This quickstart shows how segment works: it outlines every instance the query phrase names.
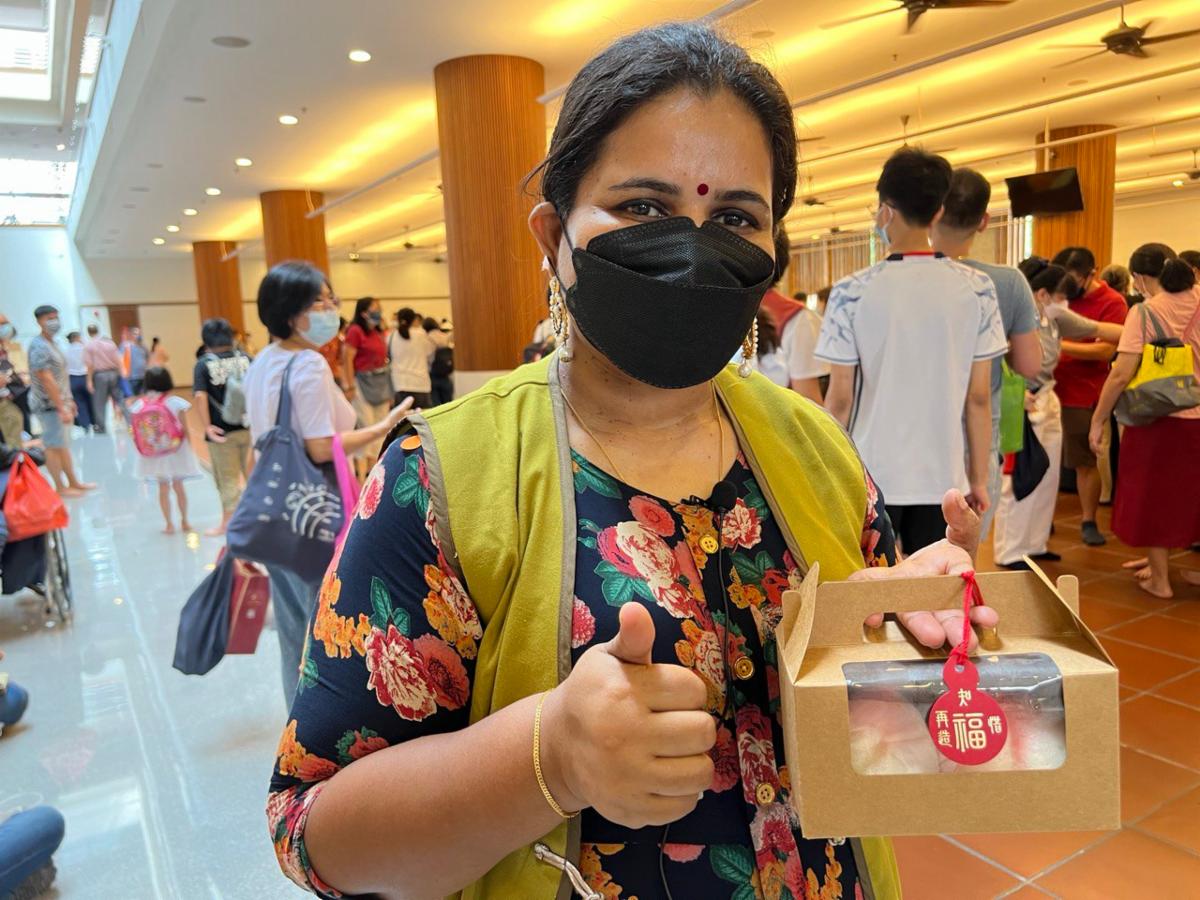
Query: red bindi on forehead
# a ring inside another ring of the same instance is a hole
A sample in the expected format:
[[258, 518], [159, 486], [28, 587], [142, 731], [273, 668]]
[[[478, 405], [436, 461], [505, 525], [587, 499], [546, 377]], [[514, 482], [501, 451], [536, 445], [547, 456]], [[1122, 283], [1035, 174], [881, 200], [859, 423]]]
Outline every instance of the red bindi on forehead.
[[698, 195], [703, 196], [707, 194], [709, 190], [709, 186], [705, 183], [700, 183], [697, 187], [697, 191]]

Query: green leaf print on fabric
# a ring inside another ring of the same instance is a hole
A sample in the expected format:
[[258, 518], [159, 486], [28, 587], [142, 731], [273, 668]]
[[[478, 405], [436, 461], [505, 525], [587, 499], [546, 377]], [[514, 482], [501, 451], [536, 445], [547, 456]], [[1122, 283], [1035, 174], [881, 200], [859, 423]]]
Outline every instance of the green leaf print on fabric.
[[577, 454], [573, 454], [576, 458], [576, 462], [574, 474], [574, 486], [577, 494], [582, 494], [590, 489], [603, 496], [613, 499], [621, 499], [621, 493], [617, 482], [605, 473], [597, 469]]
[[[336, 744], [336, 748], [338, 752], [338, 761], [341, 766], [347, 766], [357, 757], [350, 751], [358, 745], [369, 748], [373, 745], [372, 739], [380, 739], [379, 733], [364, 727], [357, 730], [352, 729], [346, 732]], [[386, 747], [386, 743], [381, 740], [377, 742]]]
[[[372, 576], [370, 583], [370, 598], [372, 609], [372, 613], [369, 620], [372, 627], [386, 632], [389, 621], [393, 621], [393, 605], [388, 591], [383, 581], [376, 576]], [[407, 632], [396, 622], [397, 629], [407, 636]]]
[[750, 896], [754, 897], [752, 884], [755, 871], [755, 861], [753, 853], [749, 847], [741, 845], [712, 845], [709, 849], [709, 859], [714, 872], [722, 879], [738, 885], [752, 888]]
[[415, 506], [423, 517], [427, 514], [429, 502], [429, 493], [421, 483], [420, 472], [420, 458], [414, 454], [406, 459], [404, 470], [397, 477], [392, 490], [392, 500], [401, 507]]
[[303, 661], [301, 668], [298, 690], [302, 692], [307, 689], [316, 685], [319, 677], [319, 671], [316, 662], [311, 658], [306, 656]]
[[306, 633], [302, 651], [299, 683], [297, 688], [301, 692], [317, 684], [319, 671], [315, 661], [311, 659], [312, 633], [311, 627]]
[[743, 500], [746, 505], [752, 508], [757, 512], [760, 522], [766, 522], [770, 517], [770, 510], [760, 489], [755, 479], [751, 478], [744, 482], [747, 492]]
[[731, 554], [733, 564], [743, 584], [760, 585], [766, 572], [775, 566], [770, 554], [761, 550], [752, 560], [748, 554], [735, 552]]
[[595, 573], [602, 578], [601, 590], [605, 600], [611, 606], [619, 607], [637, 597], [654, 602], [654, 597], [649, 587], [643, 579], [622, 573], [611, 563], [603, 559], [595, 568]]

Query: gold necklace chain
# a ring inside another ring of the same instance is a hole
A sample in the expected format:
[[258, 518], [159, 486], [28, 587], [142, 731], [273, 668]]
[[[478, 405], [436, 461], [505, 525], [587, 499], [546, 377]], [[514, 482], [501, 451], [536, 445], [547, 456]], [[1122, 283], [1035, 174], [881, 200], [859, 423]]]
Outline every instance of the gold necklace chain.
[[[561, 388], [562, 381], [560, 377], [560, 390], [565, 403], [583, 430], [601, 452], [616, 478], [628, 487], [634, 487], [622, 474], [603, 444], [592, 431], [573, 405], [565, 390]], [[719, 438], [718, 471], [716, 482], [721, 481], [724, 477], [724, 429], [721, 421], [716, 389], [713, 385], [712, 394], [714, 417], [718, 430]]]

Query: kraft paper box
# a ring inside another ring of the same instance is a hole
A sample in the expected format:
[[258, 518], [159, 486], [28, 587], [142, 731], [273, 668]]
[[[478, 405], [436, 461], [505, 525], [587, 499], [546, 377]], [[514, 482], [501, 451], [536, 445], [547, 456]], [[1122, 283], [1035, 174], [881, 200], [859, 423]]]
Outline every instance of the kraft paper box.
[[999, 627], [971, 658], [979, 672], [979, 690], [998, 702], [1008, 723], [1007, 741], [996, 757], [980, 766], [958, 765], [939, 753], [927, 719], [934, 701], [948, 690], [941, 677], [949, 648], [933, 652], [914, 642], [890, 617], [882, 629], [864, 629], [864, 620], [872, 613], [962, 608], [964, 581], [956, 576], [818, 584], [819, 568], [814, 565], [799, 590], [784, 593], [784, 617], [777, 631], [786, 754], [792, 785], [791, 798], [806, 838], [918, 834], [1118, 829], [1120, 825], [1117, 669], [1078, 615], [1078, 581], [1065, 575], [1054, 584], [1040, 571], [977, 574], [984, 602], [999, 612]]

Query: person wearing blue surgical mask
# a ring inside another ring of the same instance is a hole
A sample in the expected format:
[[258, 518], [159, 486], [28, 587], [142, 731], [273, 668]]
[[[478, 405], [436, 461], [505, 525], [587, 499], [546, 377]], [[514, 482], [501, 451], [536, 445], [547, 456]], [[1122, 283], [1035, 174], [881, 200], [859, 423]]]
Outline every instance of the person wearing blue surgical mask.
[[[335, 435], [339, 435], [343, 452], [351, 456], [383, 439], [408, 411], [407, 405], [396, 408], [378, 422], [364, 428], [356, 428], [357, 417], [318, 350], [338, 334], [340, 322], [337, 300], [325, 275], [307, 262], [284, 262], [272, 268], [261, 282], [257, 298], [258, 314], [273, 340], [252, 362], [243, 383], [252, 444], [275, 425], [285, 371], [292, 403], [291, 427], [303, 440], [307, 455], [317, 464], [330, 464], [333, 459]], [[296, 686], [306, 626], [315, 605], [319, 584], [306, 581], [290, 570], [271, 565], [269, 571], [280, 642], [285, 699], [289, 704]]]

